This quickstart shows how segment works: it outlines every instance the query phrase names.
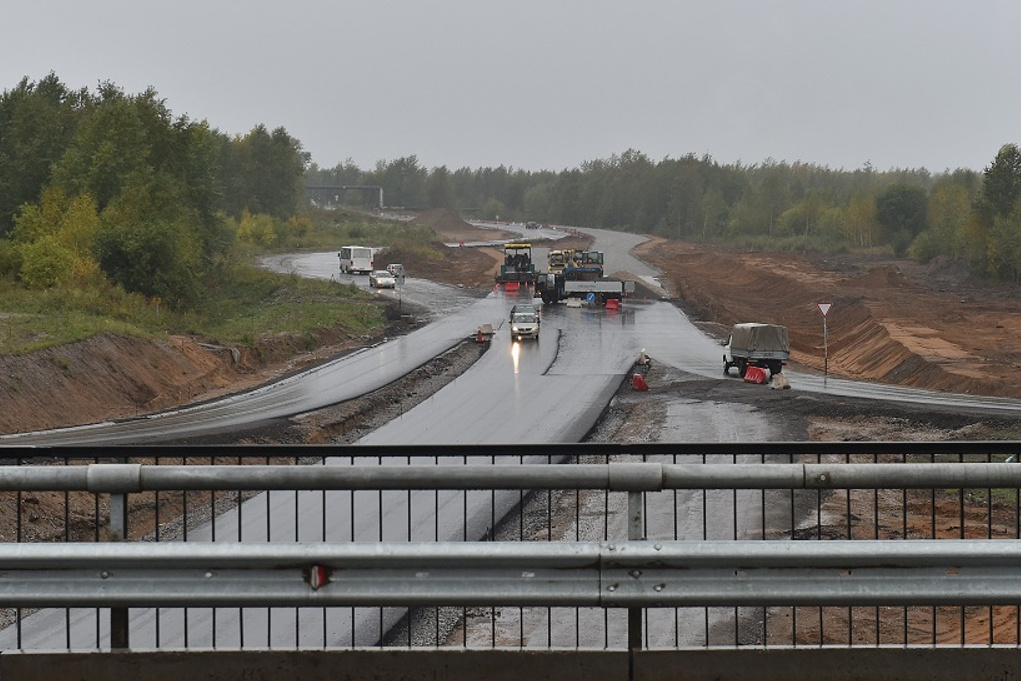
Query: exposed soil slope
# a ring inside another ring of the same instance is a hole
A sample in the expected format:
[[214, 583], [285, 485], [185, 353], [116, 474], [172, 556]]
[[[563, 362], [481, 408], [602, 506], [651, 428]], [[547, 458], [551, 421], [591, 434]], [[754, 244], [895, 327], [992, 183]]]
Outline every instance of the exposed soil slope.
[[755, 321], [784, 324], [790, 329], [793, 360], [804, 367], [822, 371], [824, 367], [823, 317], [817, 303], [833, 303], [825, 320], [828, 328], [828, 370], [831, 375], [955, 392], [1021, 397], [1021, 301], [1012, 288], [980, 286], [961, 274], [961, 268], [942, 261], [925, 267], [906, 260], [846, 255], [824, 257], [807, 255], [744, 253], [718, 248], [655, 240], [640, 247], [637, 254], [663, 270], [673, 292], [698, 319], [719, 324], [721, 331], [736, 322]]

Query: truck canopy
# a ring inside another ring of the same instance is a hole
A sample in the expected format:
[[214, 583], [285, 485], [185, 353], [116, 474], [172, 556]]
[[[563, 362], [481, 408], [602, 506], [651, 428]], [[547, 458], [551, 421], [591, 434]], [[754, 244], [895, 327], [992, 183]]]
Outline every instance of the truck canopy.
[[759, 323], [743, 323], [734, 325], [731, 332], [730, 345], [733, 352], [739, 350], [746, 353], [767, 352], [781, 352], [789, 355], [790, 349], [788, 330], [785, 326]]

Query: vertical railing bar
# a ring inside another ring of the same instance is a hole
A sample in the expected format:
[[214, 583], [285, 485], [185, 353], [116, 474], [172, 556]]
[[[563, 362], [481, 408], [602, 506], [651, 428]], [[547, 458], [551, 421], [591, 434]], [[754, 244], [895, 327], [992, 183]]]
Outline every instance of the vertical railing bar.
[[[351, 491], [349, 498], [350, 506], [350, 510], [349, 514], [350, 520], [350, 540], [352, 543], [356, 541], [355, 508], [355, 503], [356, 491]], [[355, 641], [355, 633], [356, 609], [353, 605], [350, 609], [350, 619], [352, 623], [351, 630], [351, 636], [350, 647], [354, 649]], [[352, 455], [349, 460], [349, 466], [355, 467], [355, 459]]]
[[[266, 521], [265, 534], [267, 543], [272, 543], [271, 532], [271, 497], [274, 490], [266, 490], [265, 497], [265, 503], [266, 507], [265, 514]], [[272, 631], [273, 613], [274, 609], [271, 607], [266, 607], [266, 647], [272, 649], [273, 647]], [[272, 462], [270, 456], [265, 456], [265, 465], [269, 466]]]
[[[495, 500], [496, 494], [496, 490], [490, 490], [490, 519], [488, 533], [489, 541], [495, 540], [496, 522]], [[491, 606], [490, 610], [491, 642], [491, 649], [496, 649], [496, 629], [497, 625], [496, 608]], [[490, 466], [496, 466], [495, 455], [490, 455]]]
[[[732, 492], [732, 501], [731, 505], [732, 517], [732, 539], [738, 540], [738, 493], [735, 488]], [[740, 643], [740, 622], [739, 609], [736, 605], [733, 609], [733, 623], [734, 629], [733, 634], [734, 636], [733, 641], [736, 648]], [[731, 463], [734, 465], [738, 464], [737, 457], [737, 453], [733, 454]]]
[[[992, 487], [987, 489], [987, 539], [992, 539], [993, 503], [992, 505], [993, 491]], [[988, 609], [989, 613], [989, 645], [993, 645], [995, 640], [994, 627], [994, 606], [990, 605]], [[986, 453], [986, 463], [991, 463], [991, 453]]]
[[[463, 506], [462, 527], [462, 537], [463, 541], [468, 541], [467, 528], [468, 502], [468, 491], [463, 489], [460, 493], [462, 497]], [[465, 623], [463, 627], [463, 648], [468, 649], [468, 611], [467, 607], [462, 607], [462, 621]], [[468, 463], [468, 457], [465, 453], [462, 458], [462, 465], [466, 466]]]
[[[762, 613], [763, 623], [763, 645], [767, 645], [769, 640], [769, 608], [763, 605]], [[794, 539], [794, 490], [789, 490], [788, 498], [790, 499], [790, 538]], [[762, 537], [765, 542], [766, 538], [766, 490], [763, 490], [761, 498], [762, 504], [761, 510], [763, 530]], [[759, 464], [766, 464], [766, 451], [759, 455]]]
[[[553, 489], [546, 489], [546, 496], [547, 515], [546, 532], [546, 542], [552, 542], [553, 504]], [[551, 628], [552, 608], [546, 605], [546, 620], [547, 648], [551, 647]], [[577, 510], [580, 503], [580, 491], [575, 489], [575, 509]], [[553, 465], [553, 461], [552, 454], [547, 453], [547, 465]], [[573, 461], [568, 461], [566, 465], [577, 464], [577, 458]], [[578, 535], [578, 527], [576, 522], [576, 542]]]
[[[674, 526], [673, 537], [676, 542], [680, 537], [679, 530], [679, 522], [680, 522], [678, 490], [673, 491], [673, 508]], [[674, 644], [675, 648], [679, 647], [680, 643], [681, 615], [681, 609], [675, 606], [674, 611]], [[671, 460], [673, 464], [677, 464], [677, 454], [676, 452], [671, 455]]]
[[[413, 520], [412, 505], [413, 500], [412, 495], [412, 489], [407, 489], [407, 541], [412, 542], [412, 524]], [[407, 646], [410, 651], [413, 639], [412, 631], [414, 619], [411, 615], [411, 610], [409, 609], [407, 615]], [[410, 466], [412, 462], [410, 455], [405, 460], [406, 466]], [[434, 516], [437, 514], [434, 510]]]
[[[161, 542], [160, 503], [160, 491], [155, 491], [153, 497], [154, 506], [155, 542]], [[154, 631], [155, 647], [159, 649], [161, 640], [161, 608], [154, 608]], [[161, 465], [161, 458], [157, 456], [153, 459], [156, 466]], [[212, 524], [215, 531], [215, 516]]]
[[[320, 492], [320, 502], [321, 540], [324, 544], [328, 539], [327, 531], [327, 520], [328, 516], [327, 509], [327, 501], [328, 497], [325, 489]], [[322, 644], [322, 648], [325, 649], [329, 646], [328, 637], [328, 608], [324, 605], [321, 609], [322, 625], [322, 633], [321, 638]], [[319, 459], [319, 465], [325, 468], [327, 464], [326, 456]]]
[[[519, 534], [518, 541], [525, 541], [525, 536], [524, 527], [525, 495], [523, 490], [519, 490], [518, 515], [518, 520]], [[519, 605], [519, 612], [518, 616], [519, 626], [519, 648], [524, 648], [525, 638], [524, 628], [525, 608]], [[519, 466], [524, 464], [524, 454], [519, 455]], [[549, 509], [547, 506], [547, 516], [549, 517]]]
[[[110, 521], [109, 533], [111, 542], [125, 542], [128, 538], [128, 506], [126, 493], [111, 493], [109, 497]], [[127, 607], [111, 607], [109, 611], [110, 645], [112, 649], [120, 650], [129, 648], [129, 611]]]
[[[377, 494], [378, 541], [382, 543], [384, 541], [383, 512], [384, 507], [383, 498], [383, 491], [379, 490]], [[382, 647], [384, 643], [384, 636], [385, 634], [383, 620], [383, 609], [381, 606], [378, 610], [378, 624], [377, 647]], [[382, 456], [377, 457], [377, 466], [382, 466]]]
[[[906, 489], [901, 489], [902, 527], [902, 540], [909, 540], [908, 515], [909, 495]], [[906, 605], [903, 610], [903, 634], [902, 632], [903, 645], [907, 646], [909, 643], [909, 609]], [[907, 464], [907, 454], [902, 452], [901, 459], [901, 463]]]
[[[100, 541], [100, 531], [101, 519], [99, 495], [93, 495], [93, 510], [94, 514], [93, 533], [93, 541], [97, 543]], [[70, 532], [70, 495], [65, 490], [64, 494], [65, 504], [65, 519], [64, 530], [65, 542], [71, 541]], [[95, 608], [95, 649], [101, 649], [101, 608]], [[71, 626], [70, 611], [67, 611], [67, 634], [68, 648], [71, 644]], [[70, 464], [70, 458], [65, 456], [65, 466]], [[99, 458], [94, 456], [93, 463], [99, 463]]]
[[[639, 540], [644, 539], [644, 493], [632, 491], [628, 493], [628, 540]], [[643, 608], [639, 607], [628, 607], [628, 650], [631, 655], [642, 649], [643, 633], [642, 622]]]
[[[237, 504], [236, 508], [237, 526], [237, 542], [242, 542], [243, 514], [244, 505], [243, 500], [245, 495], [243, 491], [237, 491]], [[244, 649], [245, 641], [245, 618], [244, 616], [245, 610], [242, 606], [238, 608], [239, 647]], [[239, 466], [243, 464], [243, 459], [239, 456], [236, 463]]]
[[[216, 521], [217, 517], [216, 510], [216, 490], [210, 490], [209, 495], [209, 510], [211, 522], [211, 541], [216, 542]], [[217, 620], [218, 608], [212, 608], [211, 613], [211, 644], [214, 651], [217, 647]], [[210, 465], [215, 464], [215, 457], [210, 455], [209, 459]], [[237, 502], [240, 506], [240, 497]], [[187, 462], [183, 458], [182, 463]], [[187, 495], [187, 492], [182, 493]]]
[[[848, 538], [849, 540], [853, 539], [851, 491], [849, 488], [846, 492], [846, 518]], [[853, 643], [853, 610], [851, 606], [847, 607], [847, 633], [848, 647]], [[850, 463], [850, 454], [845, 454], [845, 463]], [[820, 636], [821, 640], [824, 637]]]
[[[295, 531], [295, 543], [301, 542], [300, 531], [300, 507], [299, 500], [302, 490], [293, 490], [294, 503]], [[301, 608], [296, 606], [293, 610], [294, 616], [294, 633], [295, 631], [294, 646], [296, 650], [299, 646], [301, 637], [300, 632], [300, 618]], [[296, 466], [301, 465], [300, 459], [296, 454], [292, 465]]]
[[[182, 507], [182, 541], [188, 542], [189, 526], [190, 526], [188, 512], [189, 494], [185, 491], [181, 491]], [[182, 626], [183, 646], [186, 650], [189, 646], [189, 620], [188, 615], [189, 611], [187, 607], [182, 608]], [[241, 532], [240, 511], [241, 507], [239, 504], [238, 509], [238, 541], [241, 542]], [[188, 465], [188, 461], [187, 457], [181, 457], [182, 464]], [[243, 618], [240, 614], [244, 611], [239, 607], [239, 622], [243, 622]], [[238, 466], [241, 462], [240, 456], [238, 459]]]
[[[15, 495], [15, 502], [16, 506], [14, 510], [15, 520], [16, 524], [15, 533], [16, 542], [20, 544], [23, 539], [22, 514], [23, 502], [22, 491], [19, 489]], [[23, 615], [23, 609], [19, 607], [15, 609], [16, 642], [19, 649], [23, 647], [23, 627], [22, 623]], [[25, 465], [23, 458], [19, 456], [16, 459], [15, 465], [19, 467]], [[65, 611], [65, 620], [69, 619], [69, 611]], [[69, 626], [66, 626], [66, 630], [69, 630]], [[70, 648], [69, 643], [66, 647]]]
[[[873, 489], [873, 513], [874, 517], [873, 528], [873, 539], [879, 539], [880, 513], [880, 508], [879, 489]], [[881, 612], [879, 606], [876, 606], [874, 611], [875, 643], [876, 648], [880, 645], [881, 633], [881, 621], [880, 623]], [[879, 455], [877, 453], [873, 455], [873, 463], [879, 463]]]
[[[965, 507], [966, 491], [963, 487], [959, 489], [959, 538], [964, 539], [966, 535], [965, 523], [966, 519]], [[962, 605], [960, 608], [960, 644], [962, 648], [966, 642], [966, 616], [965, 609]], [[958, 455], [958, 462], [963, 464], [963, 453]]]
[[[931, 489], [929, 494], [930, 498], [930, 539], [936, 539], [936, 489]], [[932, 606], [932, 639], [931, 643], [934, 647], [938, 638], [938, 620], [937, 616], [938, 612], [937, 606]], [[930, 463], [935, 463], [936, 459], [935, 452], [930, 455]]]
[[[708, 490], [702, 488], [701, 492], [702, 512], [701, 516], [702, 524], [702, 540], [708, 540], [708, 498], [707, 500]], [[710, 648], [710, 620], [709, 607], [703, 608], [704, 646]], [[707, 455], [703, 453], [701, 456], [701, 462], [704, 466], [707, 462]]]
[[[439, 542], [439, 490], [434, 490], [434, 496], [434, 541]], [[434, 620], [435, 624], [434, 629], [435, 632], [434, 639], [436, 647], [440, 645], [440, 608], [434, 609]], [[434, 457], [434, 466], [439, 466], [439, 458], [438, 455]], [[464, 627], [468, 624], [465, 622]]]

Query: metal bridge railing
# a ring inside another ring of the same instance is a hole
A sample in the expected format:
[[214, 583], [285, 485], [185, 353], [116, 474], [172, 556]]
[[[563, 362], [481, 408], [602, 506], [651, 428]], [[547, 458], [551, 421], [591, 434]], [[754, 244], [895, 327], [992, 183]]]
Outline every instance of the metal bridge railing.
[[1020, 465], [1004, 462], [1020, 448], [1012, 442], [822, 443], [452, 447], [207, 447], [0, 449], [0, 517], [9, 520], [0, 552], [1, 649], [144, 647], [378, 647], [674, 649], [746, 646], [1021, 645]]

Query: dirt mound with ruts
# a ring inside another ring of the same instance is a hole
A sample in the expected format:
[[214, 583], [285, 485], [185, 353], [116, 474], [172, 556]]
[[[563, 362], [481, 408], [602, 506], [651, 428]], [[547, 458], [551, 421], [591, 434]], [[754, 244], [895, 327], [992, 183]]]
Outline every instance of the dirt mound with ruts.
[[[781, 324], [789, 327], [793, 360], [804, 369], [822, 371], [827, 354], [829, 375], [953, 392], [1021, 397], [1021, 301], [1013, 288], [980, 285], [963, 274], [960, 265], [941, 261], [925, 266], [906, 260], [860, 255], [831, 256], [751, 253], [655, 239], [639, 247], [636, 254], [662, 269], [672, 291], [696, 318], [717, 324], [721, 333], [733, 323], [754, 321]], [[821, 303], [830, 303], [825, 319], [826, 341]]]
[[429, 228], [436, 234], [438, 241], [430, 244], [420, 244], [413, 247], [391, 248], [380, 255], [385, 262], [403, 263], [407, 276], [488, 291], [493, 286], [495, 274], [499, 267], [501, 256], [497, 249], [451, 246], [445, 245], [475, 242], [512, 239], [515, 235], [505, 231], [480, 228], [468, 223], [455, 214], [443, 209], [434, 209], [421, 214], [411, 222], [415, 225]]

